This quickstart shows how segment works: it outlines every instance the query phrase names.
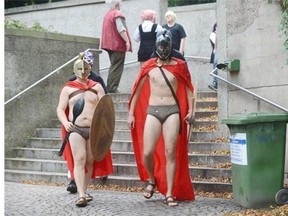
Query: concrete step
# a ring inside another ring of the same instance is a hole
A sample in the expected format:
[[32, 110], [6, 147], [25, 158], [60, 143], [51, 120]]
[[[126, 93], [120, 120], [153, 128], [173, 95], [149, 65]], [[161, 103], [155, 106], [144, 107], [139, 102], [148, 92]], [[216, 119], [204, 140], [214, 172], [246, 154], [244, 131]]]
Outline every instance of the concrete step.
[[[44, 148], [51, 149], [51, 148], [59, 150], [62, 144], [62, 139], [60, 138], [39, 138], [36, 137], [28, 139], [26, 147], [33, 148]], [[229, 144], [227, 143], [206, 142], [190, 142], [189, 145], [189, 151], [211, 151], [229, 149]], [[113, 140], [112, 144], [111, 145], [111, 151], [124, 151], [133, 152], [132, 140]]]
[[[62, 160], [62, 157], [58, 156], [59, 149], [52, 149], [32, 148], [15, 148], [13, 152], [13, 157], [20, 158], [32, 158], [36, 159], [55, 160]], [[230, 162], [230, 156], [228, 155], [216, 154], [194, 154], [189, 153], [188, 155], [189, 159], [189, 163], [197, 164], [195, 163], [211, 165], [221, 163], [225, 163]], [[135, 159], [134, 152], [128, 152], [126, 151], [122, 152], [118, 152], [114, 151], [116, 152], [112, 152], [112, 155], [113, 163], [135, 163]]]
[[[196, 128], [208, 126], [214, 125], [215, 126], [219, 125], [217, 121], [205, 121], [197, 120], [197, 118], [193, 126]], [[115, 123], [115, 130], [127, 130], [128, 128], [127, 123], [127, 119], [124, 119], [120, 120], [116, 120]], [[61, 129], [61, 124], [58, 119], [52, 119], [51, 122], [49, 129]]]
[[[67, 165], [65, 161], [53, 160], [32, 159], [20, 158], [5, 158], [5, 169], [10, 170], [17, 169], [15, 170], [37, 171], [48, 172], [67, 173]], [[191, 176], [204, 179], [219, 178], [227, 178], [231, 177], [231, 169], [219, 169], [208, 167], [194, 167], [190, 166], [189, 171]], [[127, 176], [132, 175], [137, 176], [138, 174], [136, 163], [127, 164], [121, 163], [113, 163], [113, 175], [120, 176]]]
[[[57, 139], [57, 142], [59, 138], [61, 141], [61, 129], [53, 128], [39, 128], [37, 129], [36, 130], [36, 138], [40, 138], [39, 137], [46, 139], [45, 138]], [[209, 140], [218, 138], [221, 134], [217, 133], [217, 131], [192, 131], [190, 142], [191, 141], [203, 140], [207, 139]], [[131, 140], [131, 131], [127, 129], [124, 129], [120, 130], [115, 130], [113, 140]], [[197, 128], [193, 129], [196, 130], [197, 130]]]
[[[223, 164], [230, 163], [230, 155], [215, 154], [215, 152], [229, 150], [229, 144], [211, 142], [211, 140], [222, 138], [217, 129], [218, 121], [217, 117], [218, 113], [217, 92], [206, 91], [198, 92], [196, 108], [196, 120], [189, 145], [189, 170], [195, 189], [210, 192], [232, 192], [232, 187], [231, 183], [224, 183], [219, 179], [227, 179], [231, 178], [231, 169], [215, 168], [211, 167], [221, 167], [216, 164]], [[51, 128], [40, 128], [35, 131], [35, 137], [29, 138], [23, 148], [15, 148], [13, 158], [5, 158], [5, 180], [10, 181], [21, 181], [26, 180], [68, 183], [66, 162], [62, 158], [57, 155], [62, 142], [60, 129], [61, 125], [58, 119], [56, 118], [51, 120]], [[114, 137], [111, 147], [113, 161], [114, 171], [113, 175], [109, 176], [108, 180], [104, 182], [97, 178], [91, 181], [91, 183], [104, 184], [111, 184], [123, 186], [143, 186], [144, 183], [139, 180], [131, 139], [131, 133], [127, 126], [128, 104], [128, 100], [131, 94], [123, 94], [111, 94], [113, 99], [116, 112], [116, 121]], [[203, 132], [203, 126], [211, 130]]]
[[[67, 173], [46, 172], [32, 171], [34, 172], [29, 171], [5, 169], [5, 181], [19, 182], [27, 180], [59, 183], [63, 183], [67, 184], [69, 181], [67, 177]], [[91, 184], [110, 185], [116, 185], [130, 187], [143, 187], [145, 183], [141, 181], [138, 176], [118, 176], [110, 175], [107, 180], [103, 181], [98, 178], [91, 180]], [[232, 183], [215, 182], [211, 182], [203, 180], [204, 181], [192, 181], [195, 190], [200, 190], [206, 192], [232, 192]]]
[[197, 100], [196, 107], [196, 111], [200, 109], [206, 108], [204, 109], [210, 108], [217, 109], [218, 103], [218, 101], [209, 101], [201, 100]]
[[[198, 118], [208, 117], [216, 115], [218, 115], [218, 111], [216, 110], [205, 110], [203, 111], [197, 111], [195, 112], [195, 116], [196, 120]], [[117, 110], [119, 111], [116, 111], [115, 115], [115, 119], [118, 120], [127, 120], [128, 116], [128, 114], [127, 110], [123, 111], [121, 110]]]
[[[123, 120], [116, 120], [115, 123], [115, 130], [120, 130], [125, 129], [123, 130], [127, 129], [126, 130], [128, 129], [127, 123], [127, 119]], [[60, 129], [61, 128], [61, 124], [59, 120], [57, 119], [52, 119], [50, 124], [50, 128]], [[212, 121], [211, 123], [213, 124]]]
[[32, 159], [24, 158], [6, 158], [5, 161], [5, 169], [11, 169], [24, 170], [28, 171], [31, 170], [35, 171], [52, 172], [63, 172], [63, 173], [67, 172], [67, 166], [66, 161], [60, 160], [54, 160], [40, 159], [30, 158]]
[[[211, 91], [198, 91], [197, 94], [197, 100], [204, 100], [208, 98], [216, 98], [217, 100], [217, 92]], [[130, 94], [124, 93], [117, 93], [115, 94], [110, 94], [114, 102], [128, 101], [130, 97]]]

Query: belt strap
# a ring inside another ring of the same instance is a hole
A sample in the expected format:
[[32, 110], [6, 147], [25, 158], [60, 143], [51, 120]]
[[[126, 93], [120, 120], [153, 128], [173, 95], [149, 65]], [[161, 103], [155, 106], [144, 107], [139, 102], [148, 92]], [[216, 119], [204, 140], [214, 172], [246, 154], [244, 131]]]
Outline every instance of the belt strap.
[[162, 68], [163, 67], [159, 67], [160, 70], [167, 84], [170, 89], [175, 100], [179, 110], [179, 115], [180, 123], [179, 134], [181, 133], [182, 129], [181, 114], [181, 112], [178, 99], [174, 90], [171, 84], [165, 74]]

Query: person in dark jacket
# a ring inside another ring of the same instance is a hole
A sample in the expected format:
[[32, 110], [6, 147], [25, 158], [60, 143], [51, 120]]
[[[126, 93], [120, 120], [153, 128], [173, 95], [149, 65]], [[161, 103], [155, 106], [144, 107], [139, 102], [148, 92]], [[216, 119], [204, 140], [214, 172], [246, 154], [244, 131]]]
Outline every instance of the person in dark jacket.
[[156, 13], [154, 10], [146, 9], [148, 10], [143, 10], [141, 13], [141, 18], [142, 22], [135, 30], [133, 35], [133, 39], [137, 42], [140, 42], [140, 44], [138, 52], [138, 60], [140, 63], [140, 67], [142, 67], [143, 63], [149, 59], [151, 58], [151, 54], [153, 53], [156, 39], [156, 34], [162, 29], [161, 25], [155, 23], [156, 21]]

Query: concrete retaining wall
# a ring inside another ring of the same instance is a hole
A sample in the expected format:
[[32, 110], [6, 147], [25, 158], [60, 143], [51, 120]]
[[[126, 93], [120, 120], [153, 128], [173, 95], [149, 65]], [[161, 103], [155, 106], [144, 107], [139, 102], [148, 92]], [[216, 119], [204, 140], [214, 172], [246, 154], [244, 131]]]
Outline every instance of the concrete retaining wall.
[[[89, 48], [93, 48], [97, 49], [99, 46], [99, 39], [94, 38], [70, 36], [61, 34], [45, 33], [17, 30], [5, 30], [5, 102], [14, 96], [33, 84], [77, 55], [82, 50]], [[34, 133], [36, 128], [41, 127], [47, 127], [50, 123], [48, 119], [55, 118], [60, 91], [63, 85], [72, 74], [73, 63], [67, 65], [64, 69], [60, 70], [29, 90], [19, 97], [5, 105], [5, 151], [7, 152], [12, 147], [24, 145], [25, 140]], [[94, 68], [99, 70], [99, 55], [101, 51], [94, 52], [95, 60]]]
[[[71, 35], [93, 37], [101, 39], [103, 17], [109, 7], [103, 1], [97, 0], [72, 0], [65, 1], [5, 10], [5, 19], [10, 19], [18, 20], [26, 25], [30, 27], [36, 22], [39, 22], [44, 28]], [[203, 90], [208, 90], [207, 84], [212, 80], [209, 74], [213, 66], [207, 62], [210, 55], [211, 47], [209, 40], [209, 36], [216, 19], [216, 3], [208, 4], [168, 8], [175, 12], [177, 16], [177, 22], [183, 25], [187, 33], [185, 55], [189, 56], [204, 57], [200, 61], [188, 58], [189, 66], [192, 74], [192, 78], [199, 82], [199, 88]], [[157, 23], [165, 24], [164, 15], [167, 10], [167, 0], [148, 0], [144, 1], [134, 0], [127, 0], [123, 2], [122, 10], [126, 17], [127, 23], [131, 36], [141, 21], [140, 16], [142, 10], [150, 8], [156, 11], [157, 15]], [[123, 92], [130, 92], [135, 79], [130, 79], [138, 75], [139, 69], [138, 65], [130, 66], [125, 67], [119, 90]], [[126, 62], [136, 61], [139, 44], [132, 39], [133, 52], [126, 55]], [[107, 68], [110, 64], [106, 50], [100, 56], [100, 68]], [[107, 69], [100, 72], [106, 81], [107, 75]]]

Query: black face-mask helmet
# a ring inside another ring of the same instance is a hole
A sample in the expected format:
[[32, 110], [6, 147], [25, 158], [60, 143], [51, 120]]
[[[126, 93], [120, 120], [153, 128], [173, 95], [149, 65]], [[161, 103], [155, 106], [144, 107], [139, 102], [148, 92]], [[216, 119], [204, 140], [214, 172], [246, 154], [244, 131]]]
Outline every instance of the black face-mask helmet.
[[157, 56], [163, 61], [167, 60], [170, 56], [172, 52], [172, 35], [170, 31], [164, 28], [162, 30], [158, 32], [156, 36], [155, 51]]

